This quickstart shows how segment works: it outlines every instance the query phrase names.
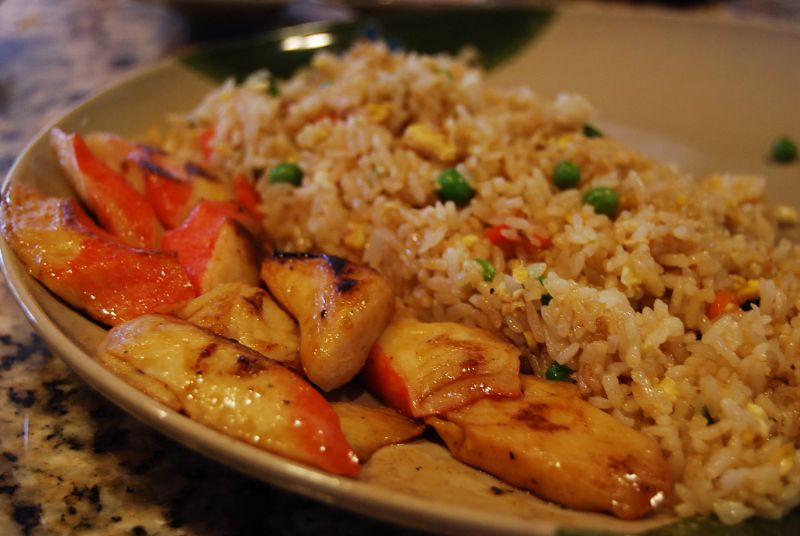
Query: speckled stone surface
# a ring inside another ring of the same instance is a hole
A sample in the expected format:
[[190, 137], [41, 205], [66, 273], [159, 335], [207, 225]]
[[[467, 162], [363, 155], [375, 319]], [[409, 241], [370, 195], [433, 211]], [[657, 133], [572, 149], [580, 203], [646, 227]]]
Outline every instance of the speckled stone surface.
[[[192, 453], [141, 425], [92, 391], [52, 354], [32, 331], [0, 276], [0, 535], [78, 534], [186, 535], [305, 534], [413, 534], [407, 530], [368, 519], [298, 497], [246, 477]], [[167, 3], [120, 0], [0, 0], [0, 176], [4, 176], [23, 147], [39, 130], [80, 101], [138, 67], [149, 64], [187, 43], [196, 35], [188, 18]], [[765, 13], [800, 19], [796, 0], [760, 2]], [[727, 3], [731, 13], [740, 14], [760, 3], [741, 0]], [[289, 22], [302, 19], [302, 11], [293, 5], [283, 12]]]

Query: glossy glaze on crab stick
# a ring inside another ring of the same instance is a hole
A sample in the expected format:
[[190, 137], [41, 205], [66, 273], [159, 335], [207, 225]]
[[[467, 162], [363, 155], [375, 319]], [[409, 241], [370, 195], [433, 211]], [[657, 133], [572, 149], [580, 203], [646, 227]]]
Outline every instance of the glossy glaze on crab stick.
[[12, 184], [4, 191], [0, 205], [0, 218], [3, 236], [31, 274], [61, 298], [98, 321], [112, 326], [148, 312], [172, 312], [195, 296], [192, 286], [175, 253], [134, 248], [121, 243], [113, 236], [96, 226], [74, 199], [45, 197], [34, 190], [18, 184]]
[[236, 341], [241, 344], [274, 360], [279, 361], [294, 369], [300, 369], [299, 354], [299, 329], [296, 322], [274, 301], [269, 293], [258, 287], [236, 282], [222, 284], [192, 300], [176, 313], [179, 317], [216, 334]]
[[348, 401], [334, 401], [331, 405], [339, 418], [342, 430], [349, 444], [362, 462], [368, 460], [374, 452], [385, 446], [408, 441], [422, 434], [426, 425], [402, 415], [388, 407], [374, 407]]
[[624, 425], [611, 416], [583, 400], [577, 387], [567, 382], [548, 381], [524, 374], [522, 378], [523, 396], [518, 398], [485, 399], [446, 414], [427, 418], [426, 422], [437, 431], [457, 459], [486, 471], [514, 485], [532, 491], [541, 497], [578, 510], [608, 511], [623, 519], [637, 519], [649, 514], [665, 500], [671, 489], [671, 476], [669, 467], [657, 443], [645, 434]]
[[411, 318], [397, 318], [385, 329], [373, 347], [362, 376], [371, 391], [390, 406], [412, 417], [421, 417], [450, 411], [485, 397], [515, 397], [521, 394], [519, 376], [519, 349], [513, 345], [484, 330], [448, 322], [425, 323]]
[[145, 188], [145, 196], [166, 229], [173, 229], [181, 224], [200, 200], [227, 201], [236, 199], [233, 189], [199, 165], [186, 161], [155, 147], [138, 144], [129, 155], [131, 162], [138, 166], [144, 176]]
[[393, 316], [395, 309], [394, 294], [388, 282], [374, 269], [330, 255], [276, 252], [262, 262], [261, 277], [275, 298], [297, 321], [300, 327], [300, 359], [304, 372], [311, 382], [327, 391], [348, 383], [362, 368], [373, 344]]
[[198, 422], [263, 449], [322, 469], [338, 475], [357, 476], [361, 467], [341, 430], [338, 417], [326, 399], [300, 376], [284, 366], [230, 340], [220, 337], [182, 320], [160, 315], [145, 315], [111, 329], [99, 350], [98, 360], [128, 383], [174, 410], [183, 412]]
[[81, 136], [77, 134], [68, 134], [56, 128], [51, 131], [50, 141], [61, 165], [79, 197], [96, 217], [102, 227], [129, 245], [149, 249], [158, 247], [163, 229], [157, 218], [154, 210], [142, 194], [127, 180], [94, 154]]
[[232, 282], [239, 282], [255, 286], [259, 284], [259, 270], [257, 248], [253, 235], [246, 229], [241, 221], [253, 219], [234, 203], [202, 200], [191, 212], [182, 224], [177, 228], [169, 230], [163, 235], [163, 249], [176, 252], [199, 296], [220, 284]]

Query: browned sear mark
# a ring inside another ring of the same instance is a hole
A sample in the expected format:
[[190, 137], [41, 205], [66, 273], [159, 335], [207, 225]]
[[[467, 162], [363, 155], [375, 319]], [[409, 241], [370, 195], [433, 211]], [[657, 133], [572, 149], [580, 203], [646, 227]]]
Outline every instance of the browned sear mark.
[[433, 347], [444, 347], [459, 351], [463, 355], [462, 368], [465, 371], [476, 370], [486, 363], [485, 348], [483, 345], [469, 341], [463, 340], [459, 340], [452, 338], [446, 334], [441, 334], [430, 339], [426, 342]]
[[266, 370], [266, 368], [260, 359], [239, 354], [235, 368], [233, 372], [236, 375], [241, 377], [250, 376], [255, 376]]
[[536, 403], [529, 404], [513, 415], [513, 419], [524, 423], [534, 430], [545, 432], [554, 432], [564, 430], [568, 430], [567, 426], [557, 424], [549, 420], [547, 416], [548, 408], [548, 404]]
[[217, 349], [218, 346], [216, 342], [212, 342], [207, 345], [199, 352], [197, 360], [199, 364], [199, 362], [208, 358], [212, 356]]
[[355, 279], [345, 278], [339, 280], [336, 286], [336, 291], [343, 294], [353, 289], [358, 283]]
[[256, 315], [261, 316], [261, 314], [263, 307], [264, 294], [260, 292], [256, 292], [249, 294], [242, 294], [242, 300], [251, 307]]
[[208, 180], [214, 181], [218, 181], [217, 177], [209, 172], [204, 168], [194, 163], [190, 162], [186, 162], [184, 165], [184, 171], [188, 174], [192, 175], [199, 176]]
[[137, 163], [140, 167], [149, 172], [159, 176], [166, 179], [177, 182], [184, 182], [182, 179], [176, 176], [168, 170], [161, 166], [149, 160], [138, 158]]

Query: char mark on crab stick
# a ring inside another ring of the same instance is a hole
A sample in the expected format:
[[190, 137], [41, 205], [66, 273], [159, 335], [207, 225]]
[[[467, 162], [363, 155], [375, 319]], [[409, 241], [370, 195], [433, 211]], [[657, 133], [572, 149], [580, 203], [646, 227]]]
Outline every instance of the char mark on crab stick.
[[[95, 216], [103, 228], [129, 245], [150, 249], [156, 248], [159, 244], [163, 230], [152, 207], [139, 191], [113, 168], [97, 157], [79, 134], [68, 134], [56, 128], [51, 131], [50, 140], [59, 162], [79, 197]], [[100, 142], [95, 140], [96, 146]]]

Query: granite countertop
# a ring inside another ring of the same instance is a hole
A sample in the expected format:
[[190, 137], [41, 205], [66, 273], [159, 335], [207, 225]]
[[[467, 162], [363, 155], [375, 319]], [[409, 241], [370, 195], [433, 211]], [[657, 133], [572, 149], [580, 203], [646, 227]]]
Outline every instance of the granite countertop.
[[[0, 485], [0, 534], [191, 534], [202, 535], [269, 534], [413, 534], [405, 530], [298, 497], [246, 477], [191, 452], [143, 426], [91, 390], [55, 356], [33, 332], [0, 276]], [[150, 64], [196, 39], [219, 37], [213, 31], [199, 32], [195, 22], [205, 14], [181, 11], [168, 2], [121, 0], [0, 0], [0, 176], [4, 175], [23, 146], [41, 128], [80, 101], [139, 66]], [[791, 0], [764, 2], [725, 2], [727, 12], [738, 13], [758, 4], [763, 13], [800, 18], [800, 9]], [[296, 6], [271, 7], [268, 26], [301, 20], [309, 15]], [[321, 16], [339, 16], [338, 11], [324, 8]]]

